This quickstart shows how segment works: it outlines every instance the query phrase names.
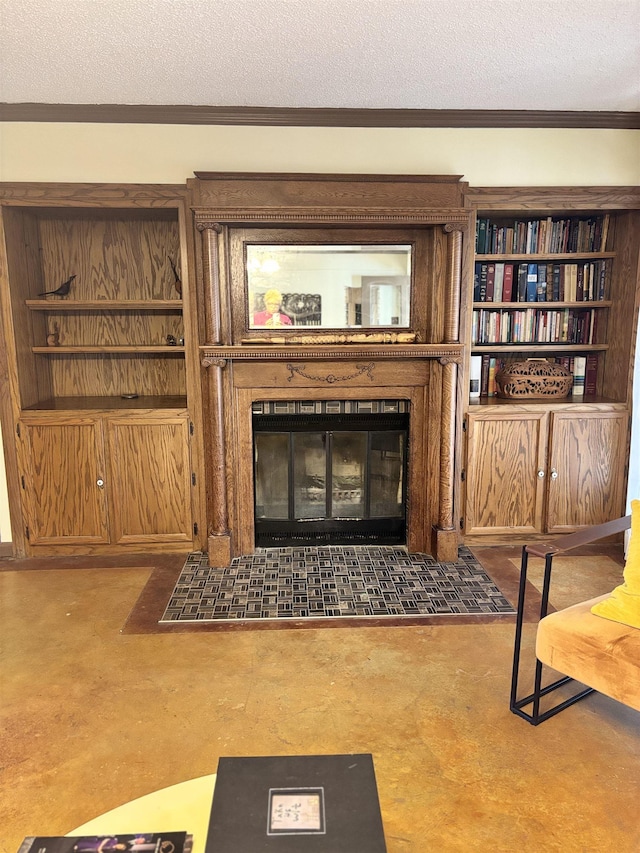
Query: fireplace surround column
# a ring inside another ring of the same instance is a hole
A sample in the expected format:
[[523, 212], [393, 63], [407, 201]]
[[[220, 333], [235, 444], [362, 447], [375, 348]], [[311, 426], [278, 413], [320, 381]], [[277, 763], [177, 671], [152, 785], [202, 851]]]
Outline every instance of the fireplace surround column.
[[[211, 431], [206, 451], [209, 485], [208, 502], [209, 527], [208, 532], [208, 548], [209, 562], [212, 567], [223, 567], [229, 565], [232, 555], [226, 477], [223, 378], [223, 371], [227, 364], [227, 359], [205, 357], [202, 362], [209, 374], [208, 392], [206, 396], [206, 414]], [[205, 280], [212, 284], [207, 290], [205, 317], [207, 342], [214, 346], [223, 343], [222, 338], [220, 297], [218, 236], [223, 229], [218, 222], [200, 222], [197, 226], [203, 235], [203, 260]]]
[[[454, 488], [455, 470], [454, 465], [456, 442], [456, 404], [458, 372], [457, 360], [449, 358], [442, 358], [442, 381], [439, 510], [438, 526], [433, 531], [432, 551], [440, 561], [452, 561], [458, 559], [458, 536], [454, 519]], [[458, 224], [448, 224], [443, 227], [447, 237], [447, 281], [445, 313], [444, 343], [454, 343], [459, 341], [459, 322], [462, 250], [462, 227]]]

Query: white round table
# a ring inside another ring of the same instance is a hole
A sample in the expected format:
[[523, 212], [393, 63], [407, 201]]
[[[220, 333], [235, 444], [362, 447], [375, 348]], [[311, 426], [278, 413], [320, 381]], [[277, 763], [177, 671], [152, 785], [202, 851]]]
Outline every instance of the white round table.
[[193, 836], [193, 853], [204, 853], [216, 774], [212, 774], [191, 780], [179, 783], [130, 801], [87, 822], [68, 833], [67, 836], [114, 834], [132, 834], [144, 832], [156, 832], [185, 831]]

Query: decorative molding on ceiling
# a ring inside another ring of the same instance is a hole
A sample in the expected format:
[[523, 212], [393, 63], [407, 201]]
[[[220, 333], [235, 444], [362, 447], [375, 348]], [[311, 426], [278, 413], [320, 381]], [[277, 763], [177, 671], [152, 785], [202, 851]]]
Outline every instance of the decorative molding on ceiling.
[[424, 128], [446, 127], [451, 128], [573, 128], [640, 129], [640, 112], [607, 111], [482, 110], [381, 109], [246, 107], [171, 105], [4, 103], [0, 103], [0, 121], [10, 122], [107, 123], [274, 126]]

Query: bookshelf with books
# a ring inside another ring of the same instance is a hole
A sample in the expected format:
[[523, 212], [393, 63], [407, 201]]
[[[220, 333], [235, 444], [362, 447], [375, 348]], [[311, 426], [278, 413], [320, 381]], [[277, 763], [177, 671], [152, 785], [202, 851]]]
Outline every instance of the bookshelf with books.
[[[464, 317], [469, 345], [469, 375], [478, 377], [477, 388], [469, 397], [465, 418], [466, 446], [463, 527], [466, 541], [487, 543], [493, 534], [497, 541], [567, 532], [609, 520], [624, 513], [631, 390], [639, 299], [640, 187], [585, 188], [490, 188], [470, 188], [468, 198], [476, 213], [476, 245], [469, 269], [471, 297]], [[543, 358], [566, 368], [574, 375], [570, 394], [563, 398], [501, 399], [495, 385], [494, 375], [512, 362]]]
[[[616, 353], [609, 359], [611, 329], [615, 329], [616, 339], [620, 316], [620, 292], [632, 288], [628, 256], [632, 229], [631, 221], [638, 212], [599, 209], [602, 192], [595, 191], [592, 209], [546, 210], [502, 209], [502, 204], [513, 205], [515, 190], [509, 191], [509, 200], [497, 201], [497, 191], [491, 188], [490, 209], [478, 209], [476, 220], [476, 241], [473, 265], [473, 292], [469, 334], [472, 355], [485, 355], [499, 364], [514, 355], [520, 360], [532, 357], [543, 357], [573, 366], [575, 358], [590, 355], [591, 381], [581, 397], [606, 398], [613, 401], [627, 400], [628, 390], [616, 361], [623, 356]], [[618, 380], [613, 384], [607, 378], [612, 371]], [[480, 403], [492, 394], [483, 394], [481, 385]], [[627, 333], [627, 354], [632, 346]], [[551, 201], [548, 192], [544, 203]]]

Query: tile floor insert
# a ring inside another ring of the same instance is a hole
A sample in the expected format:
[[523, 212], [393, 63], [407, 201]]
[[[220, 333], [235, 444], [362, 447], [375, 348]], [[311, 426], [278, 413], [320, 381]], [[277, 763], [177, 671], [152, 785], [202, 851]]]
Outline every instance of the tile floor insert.
[[402, 546], [326, 546], [320, 547], [258, 548], [254, 554], [237, 558], [226, 568], [209, 568], [207, 553], [195, 552], [188, 556], [160, 622], [234, 622], [246, 620], [304, 620], [325, 617], [363, 617], [456, 616], [514, 614], [514, 608], [469, 550], [461, 546], [457, 562], [440, 563], [427, 554], [411, 554]]

